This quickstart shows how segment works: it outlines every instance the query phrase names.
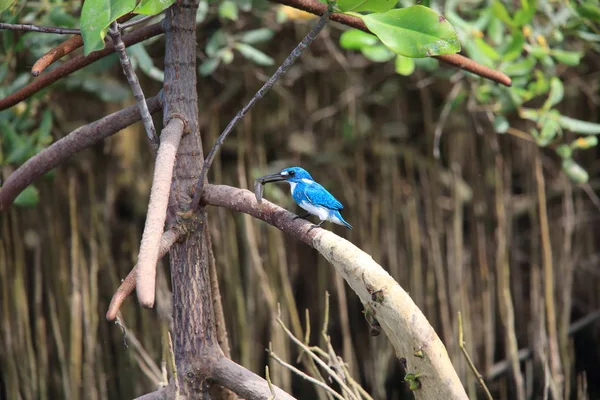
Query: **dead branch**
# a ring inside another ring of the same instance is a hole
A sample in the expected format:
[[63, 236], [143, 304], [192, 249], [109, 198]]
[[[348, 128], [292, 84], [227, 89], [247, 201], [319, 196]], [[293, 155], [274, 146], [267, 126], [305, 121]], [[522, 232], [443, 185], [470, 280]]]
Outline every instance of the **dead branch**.
[[[25, 162], [7, 178], [0, 190], [0, 212], [6, 210], [12, 203], [19, 193], [41, 176], [62, 163], [75, 154], [114, 134], [140, 120], [140, 113], [135, 105], [109, 115], [87, 125], [78, 128]], [[148, 99], [148, 106], [151, 113], [158, 111], [162, 107], [160, 95]]]
[[154, 305], [155, 293], [156, 264], [159, 256], [159, 246], [164, 229], [176, 155], [184, 129], [184, 121], [179, 118], [171, 118], [161, 134], [161, 141], [156, 160], [154, 174], [147, 215], [138, 258], [138, 266], [136, 278], [137, 296], [141, 305], [149, 308]]

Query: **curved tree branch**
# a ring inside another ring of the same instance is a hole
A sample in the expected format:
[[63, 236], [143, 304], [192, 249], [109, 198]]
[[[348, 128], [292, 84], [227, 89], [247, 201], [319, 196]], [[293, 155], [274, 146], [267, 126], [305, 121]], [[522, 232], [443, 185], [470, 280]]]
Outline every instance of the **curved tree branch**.
[[157, 154], [148, 210], [138, 258], [136, 282], [138, 300], [142, 306], [150, 308], [154, 305], [155, 296], [156, 266], [159, 256], [159, 248], [165, 224], [174, 166], [177, 152], [184, 128], [184, 122], [179, 118], [171, 118], [161, 134], [160, 146]]
[[[468, 71], [485, 78], [493, 80], [506, 86], [511, 86], [511, 80], [508, 76], [501, 72], [487, 67], [459, 54], [450, 54], [448, 55], [434, 56], [439, 60], [452, 65], [463, 70]], [[322, 15], [327, 8], [327, 6], [317, 0], [271, 0], [271, 1], [308, 12], [317, 15]], [[335, 13], [331, 15], [330, 19], [339, 23], [359, 29], [368, 33], [371, 33], [361, 19], [353, 16]]]
[[[136, 284], [137, 268], [137, 263], [123, 281], [113, 296], [110, 303], [106, 314], [106, 318], [108, 321], [112, 321], [116, 319], [119, 309], [124, 301], [135, 288]], [[182, 235], [179, 230], [172, 228], [172, 229], [165, 231], [162, 235], [159, 246], [158, 256], [158, 260], [165, 256], [171, 247]]]
[[[110, 136], [140, 120], [140, 114], [137, 106], [133, 105], [77, 129], [67, 135], [24, 163], [7, 178], [0, 190], [0, 212], [6, 210], [12, 203], [19, 193], [38, 178], [80, 151]], [[158, 111], [161, 107], [160, 95], [148, 99], [148, 107], [151, 113]]]
[[[249, 214], [270, 224], [316, 249], [327, 259], [344, 278], [361, 299], [365, 307], [370, 307], [394, 348], [397, 356], [406, 358], [407, 372], [421, 375], [420, 399], [468, 399], [464, 389], [451, 363], [446, 350], [440, 339], [423, 314], [410, 297], [390, 275], [366, 253], [348, 241], [325, 229], [309, 229], [313, 225], [303, 220], [294, 220], [294, 214], [265, 200], [259, 205], [252, 192], [224, 185], [206, 185], [203, 194], [203, 199], [206, 204], [214, 205]], [[417, 350], [421, 351], [424, 357], [414, 355]]]
[[[81, 55], [75, 57], [64, 64], [30, 83], [21, 89], [0, 100], [0, 111], [9, 108], [60, 79], [112, 53], [115, 51], [114, 46], [111, 42], [102, 50], [91, 53], [87, 56]], [[127, 47], [145, 40], [151, 37], [156, 36], [164, 32], [164, 29], [161, 23], [157, 23], [139, 29], [124, 36], [123, 41]]]
[[31, 70], [32, 76], [36, 77], [40, 75], [47, 67], [59, 59], [79, 48], [83, 45], [83, 40], [81, 35], [76, 35], [64, 41], [57, 46], [53, 48], [46, 53], [35, 62]]

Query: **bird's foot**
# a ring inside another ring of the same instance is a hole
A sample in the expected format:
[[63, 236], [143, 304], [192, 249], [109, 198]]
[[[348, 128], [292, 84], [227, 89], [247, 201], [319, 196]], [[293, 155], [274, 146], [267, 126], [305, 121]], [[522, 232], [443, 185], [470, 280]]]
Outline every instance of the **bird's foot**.
[[292, 219], [294, 220], [301, 219], [305, 219], [305, 220], [310, 216], [312, 215], [310, 213], [306, 213], [302, 215], [297, 215]]
[[321, 224], [322, 225], [324, 221], [322, 221], [318, 224], [315, 224], [310, 227], [307, 233], [310, 233], [311, 230], [317, 228], [321, 228]]

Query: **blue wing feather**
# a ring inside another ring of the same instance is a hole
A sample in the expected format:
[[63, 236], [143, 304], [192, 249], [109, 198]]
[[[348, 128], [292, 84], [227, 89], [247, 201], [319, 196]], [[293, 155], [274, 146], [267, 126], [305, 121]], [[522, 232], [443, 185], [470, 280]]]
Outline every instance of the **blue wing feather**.
[[343, 206], [335, 197], [319, 184], [315, 182], [315, 183], [302, 185], [301, 192], [306, 198], [309, 202], [313, 204], [318, 206], [322, 206], [334, 210], [342, 210]]

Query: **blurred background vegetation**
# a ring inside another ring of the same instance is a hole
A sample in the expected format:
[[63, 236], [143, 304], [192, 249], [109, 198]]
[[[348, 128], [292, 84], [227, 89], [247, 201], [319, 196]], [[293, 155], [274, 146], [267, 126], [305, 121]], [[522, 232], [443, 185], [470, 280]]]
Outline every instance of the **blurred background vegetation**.
[[[327, 226], [372, 255], [405, 288], [439, 333], [471, 398], [483, 397], [458, 347], [457, 311], [463, 315], [466, 346], [496, 399], [515, 399], [519, 392], [534, 400], [564, 386], [559, 398], [600, 398], [600, 295], [598, 216], [600, 212], [597, 139], [599, 124], [600, 7], [596, 1], [463, 1], [421, 2], [440, 11], [456, 28], [466, 56], [511, 75], [514, 85], [510, 89], [427, 59], [396, 57], [371, 36], [331, 23], [273, 91], [250, 113], [225, 145], [211, 172], [210, 182], [251, 188], [255, 177], [292, 165], [301, 165], [346, 205], [344, 216], [356, 229]], [[170, 305], [167, 261], [160, 270], [156, 308], [144, 311], [130, 298], [121, 309], [129, 347], [124, 348], [122, 329], [103, 320], [111, 295], [136, 261], [154, 164], [142, 126], [137, 124], [77, 156], [26, 190], [0, 219], [0, 399], [96, 398], [130, 398], [153, 390], [164, 378]], [[281, 303], [284, 321], [301, 338], [309, 309], [313, 344], [323, 344], [320, 333], [326, 289], [331, 295], [329, 332], [337, 353], [347, 362], [353, 375], [376, 400], [413, 398], [403, 379], [405, 372], [384, 335], [371, 336], [360, 302], [321, 257], [308, 247], [247, 216], [212, 208], [208, 213], [233, 358], [261, 375], [270, 361], [265, 349], [271, 341], [276, 354], [293, 363], [298, 353], [275, 322], [277, 303]], [[199, 110], [205, 152], [228, 122], [314, 23], [309, 15], [260, 0], [202, 1], [198, 14]], [[3, 180], [24, 161], [75, 128], [134, 103], [114, 54], [0, 114], [0, 167]], [[57, 35], [1, 31], [0, 98], [32, 81], [28, 70], [40, 56], [65, 38]], [[1, 21], [77, 28], [80, 2], [18, 2], [0, 16]], [[164, 42], [160, 37], [129, 49], [148, 97], [160, 91]], [[301, 399], [315, 398], [317, 391], [279, 366], [271, 365], [271, 380]], [[289, 209], [295, 209], [286, 187], [270, 186], [265, 197]], [[520, 377], [510, 366], [511, 355], [520, 358]]]

